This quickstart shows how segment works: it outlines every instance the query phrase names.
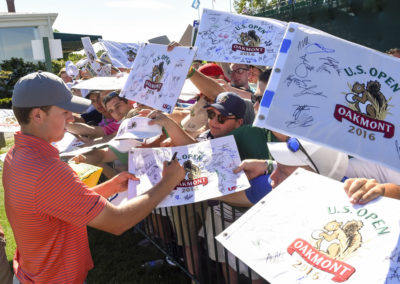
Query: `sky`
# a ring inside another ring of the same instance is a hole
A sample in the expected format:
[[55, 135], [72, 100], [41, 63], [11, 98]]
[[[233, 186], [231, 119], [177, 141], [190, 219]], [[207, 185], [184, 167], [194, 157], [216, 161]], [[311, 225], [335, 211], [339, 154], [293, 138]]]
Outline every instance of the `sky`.
[[[199, 11], [191, 7], [193, 0], [66, 0], [62, 1], [56, 0], [15, 0], [15, 4], [16, 12], [58, 13], [58, 16], [54, 23], [53, 28], [60, 32], [96, 35], [100, 35], [106, 40], [110, 40], [122, 42], [137, 42], [146, 41], [151, 38], [163, 35], [167, 35], [170, 40], [178, 41], [186, 29], [188, 24], [192, 24], [194, 20], [198, 20], [203, 8], [213, 8], [213, 0], [200, 0], [200, 6]], [[233, 0], [214, 0], [214, 10], [234, 12], [234, 8], [230, 9], [230, 2], [233, 5]], [[6, 0], [0, 0], [0, 12], [7, 12], [7, 7]]]

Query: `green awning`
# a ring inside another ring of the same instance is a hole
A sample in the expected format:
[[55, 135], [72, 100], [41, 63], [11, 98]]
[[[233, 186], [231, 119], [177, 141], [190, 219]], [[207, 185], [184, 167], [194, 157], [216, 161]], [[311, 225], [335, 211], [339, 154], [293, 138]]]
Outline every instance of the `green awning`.
[[82, 37], [89, 37], [91, 40], [92, 44], [98, 42], [99, 39], [103, 39], [101, 35], [92, 35], [78, 34], [64, 33], [54, 32], [53, 35], [54, 35], [54, 39], [61, 39], [62, 43], [62, 45], [63, 53], [67, 53], [80, 50], [84, 48], [83, 47], [81, 40]]

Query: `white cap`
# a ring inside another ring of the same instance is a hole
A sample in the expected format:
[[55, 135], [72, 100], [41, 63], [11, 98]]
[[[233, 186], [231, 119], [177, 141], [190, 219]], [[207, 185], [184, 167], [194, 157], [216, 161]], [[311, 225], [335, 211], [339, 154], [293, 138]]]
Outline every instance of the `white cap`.
[[139, 141], [134, 139], [128, 139], [118, 140], [115, 138], [106, 143], [110, 146], [112, 146], [120, 152], [126, 153], [127, 152], [132, 148], [134, 148], [142, 145], [143, 144]]
[[[298, 139], [299, 141], [318, 169], [321, 175], [329, 177], [336, 180], [342, 180], [346, 172], [348, 165], [348, 156], [345, 154], [329, 148], [327, 148]], [[309, 166], [315, 170], [315, 169], [312, 163], [300, 149], [293, 153], [288, 147], [286, 142], [268, 142], [268, 148], [275, 161], [280, 164], [290, 166]]]
[[82, 58], [84, 59], [81, 59], [75, 64], [77, 68], [81, 68], [83, 67], [89, 62], [87, 58]]
[[144, 117], [135, 117], [123, 120], [120, 126], [117, 134], [115, 138], [116, 140], [127, 139], [144, 139], [153, 137], [162, 134], [162, 129], [160, 125], [148, 125], [148, 123], [151, 119]]

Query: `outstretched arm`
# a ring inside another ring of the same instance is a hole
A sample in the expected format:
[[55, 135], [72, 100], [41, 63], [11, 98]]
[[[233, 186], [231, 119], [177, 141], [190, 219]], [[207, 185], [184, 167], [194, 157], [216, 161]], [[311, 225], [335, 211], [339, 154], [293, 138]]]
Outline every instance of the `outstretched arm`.
[[[185, 175], [183, 168], [176, 159], [170, 163], [164, 162], [163, 177], [160, 182], [147, 192], [130, 200], [122, 206], [115, 206], [108, 202], [102, 211], [94, 219], [90, 221], [88, 225], [95, 228], [114, 234], [119, 235], [138, 223], [144, 219], [181, 181]], [[105, 191], [108, 192], [106, 187]]]
[[268, 173], [272, 173], [273, 170], [275, 166], [274, 164], [275, 162], [271, 160], [266, 160], [249, 159], [242, 161], [240, 165], [235, 169], [234, 168], [234, 173], [238, 173], [243, 170], [250, 181], [251, 180], [262, 175], [267, 172]]
[[[200, 92], [210, 99], [215, 100], [219, 93], [226, 91], [225, 90], [216, 80], [215, 80], [201, 73], [194, 69], [190, 69], [188, 73], [195, 72], [191, 75], [190, 79], [194, 85], [198, 88]], [[168, 46], [167, 51], [172, 51], [176, 46], [180, 46], [182, 45], [176, 42], [171, 42]]]
[[112, 162], [116, 160], [117, 158], [113, 151], [111, 151], [108, 147], [104, 149], [95, 149], [87, 153], [78, 155], [70, 159], [76, 163], [85, 163], [93, 165], [98, 165], [104, 163]]
[[[171, 138], [173, 145], [178, 146], [186, 145], [198, 142], [193, 138], [185, 131], [173, 120], [166, 115], [159, 111], [151, 111], [147, 116], [153, 120], [149, 122], [149, 125], [157, 124], [165, 128], [168, 134]], [[145, 110], [140, 112], [141, 115], [145, 115], [149, 111]]]
[[106, 135], [105, 134], [103, 128], [99, 126], [92, 126], [82, 123], [70, 123], [66, 125], [67, 130], [72, 133], [78, 135], [90, 136], [92, 138], [102, 137]]

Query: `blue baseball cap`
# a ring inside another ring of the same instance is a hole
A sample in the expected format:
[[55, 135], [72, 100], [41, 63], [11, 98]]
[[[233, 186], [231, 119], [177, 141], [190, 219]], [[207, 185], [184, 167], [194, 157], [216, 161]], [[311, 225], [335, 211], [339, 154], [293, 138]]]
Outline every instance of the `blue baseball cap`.
[[67, 110], [77, 113], [84, 113], [90, 105], [90, 100], [73, 95], [65, 83], [57, 76], [51, 73], [39, 71], [37, 72], [31, 73], [19, 79], [14, 87], [12, 99], [12, 105], [15, 107], [19, 107], [24, 108], [33, 107], [50, 106], [54, 105]]
[[232, 92], [223, 92], [218, 95], [216, 99], [215, 103], [204, 106], [207, 107], [213, 107], [218, 110], [221, 114], [225, 116], [229, 116], [233, 115], [237, 117], [238, 118], [243, 118], [245, 114], [246, 106], [246, 104], [244, 100], [238, 95]]

